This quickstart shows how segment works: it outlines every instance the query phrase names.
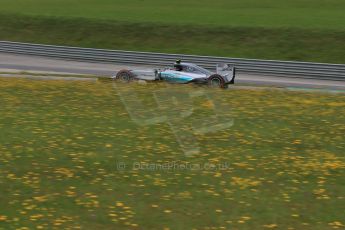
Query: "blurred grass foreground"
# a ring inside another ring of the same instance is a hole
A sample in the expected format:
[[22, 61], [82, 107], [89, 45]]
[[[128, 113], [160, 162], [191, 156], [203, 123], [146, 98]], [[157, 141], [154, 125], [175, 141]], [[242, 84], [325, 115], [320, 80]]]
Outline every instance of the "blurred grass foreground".
[[0, 79], [0, 229], [271, 229], [339, 229], [344, 227], [345, 161], [344, 157], [345, 129], [344, 118], [345, 110], [345, 95], [292, 92], [280, 90], [254, 90], [238, 89], [224, 90], [155, 84], [142, 85], [134, 84], [115, 86], [111, 83], [98, 82], [44, 81]]

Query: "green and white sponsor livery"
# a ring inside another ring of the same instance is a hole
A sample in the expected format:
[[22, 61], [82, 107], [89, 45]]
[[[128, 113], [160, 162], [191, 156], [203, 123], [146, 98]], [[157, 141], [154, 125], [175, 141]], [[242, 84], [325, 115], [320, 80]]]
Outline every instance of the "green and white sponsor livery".
[[202, 84], [207, 84], [214, 87], [227, 88], [229, 84], [234, 84], [235, 76], [235, 67], [224, 64], [218, 64], [216, 67], [216, 72], [214, 73], [199, 66], [195, 64], [182, 62], [179, 60], [171, 67], [162, 69], [148, 70], [122, 70], [117, 73], [113, 78], [120, 81], [127, 82], [134, 80], [157, 81], [164, 81], [172, 83], [189, 84], [187, 83]]

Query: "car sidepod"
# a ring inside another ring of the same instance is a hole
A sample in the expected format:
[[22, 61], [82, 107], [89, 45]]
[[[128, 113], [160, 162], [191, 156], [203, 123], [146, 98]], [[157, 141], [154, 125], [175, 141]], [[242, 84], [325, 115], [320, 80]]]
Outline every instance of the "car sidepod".
[[172, 83], [187, 83], [196, 81], [199, 79], [206, 79], [206, 76], [204, 75], [197, 74], [184, 72], [169, 70], [168, 70], [160, 73], [160, 75], [161, 79]]

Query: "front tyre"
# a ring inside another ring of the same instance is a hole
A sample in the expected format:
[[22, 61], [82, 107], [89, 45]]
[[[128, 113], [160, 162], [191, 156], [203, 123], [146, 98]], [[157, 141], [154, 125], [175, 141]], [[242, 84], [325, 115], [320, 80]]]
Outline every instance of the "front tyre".
[[133, 81], [134, 79], [134, 75], [131, 71], [127, 70], [121, 70], [116, 74], [116, 78], [115, 79], [121, 82], [127, 83]]
[[209, 87], [213, 87], [222, 88], [224, 89], [227, 88], [227, 85], [224, 78], [220, 75], [218, 74], [215, 74], [211, 75], [208, 79], [208, 83]]

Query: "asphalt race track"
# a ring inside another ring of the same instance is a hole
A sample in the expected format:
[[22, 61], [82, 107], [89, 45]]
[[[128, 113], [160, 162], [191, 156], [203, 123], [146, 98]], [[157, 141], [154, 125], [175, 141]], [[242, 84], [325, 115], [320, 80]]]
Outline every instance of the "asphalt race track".
[[[0, 73], [16, 70], [25, 71], [36, 71], [52, 73], [62, 73], [83, 74], [87, 74], [101, 76], [111, 76], [121, 69], [131, 68], [146, 69], [151, 69], [156, 67], [154, 66], [130, 65], [94, 63], [55, 59], [49, 58], [26, 55], [19, 55], [3, 53], [0, 53]], [[345, 82], [341, 81], [320, 80], [310, 79], [303, 79], [290, 77], [266, 76], [242, 74], [237, 74], [236, 79], [236, 83], [245, 84], [265, 86], [291, 87], [306, 88], [314, 88], [332, 90], [345, 90]]]

